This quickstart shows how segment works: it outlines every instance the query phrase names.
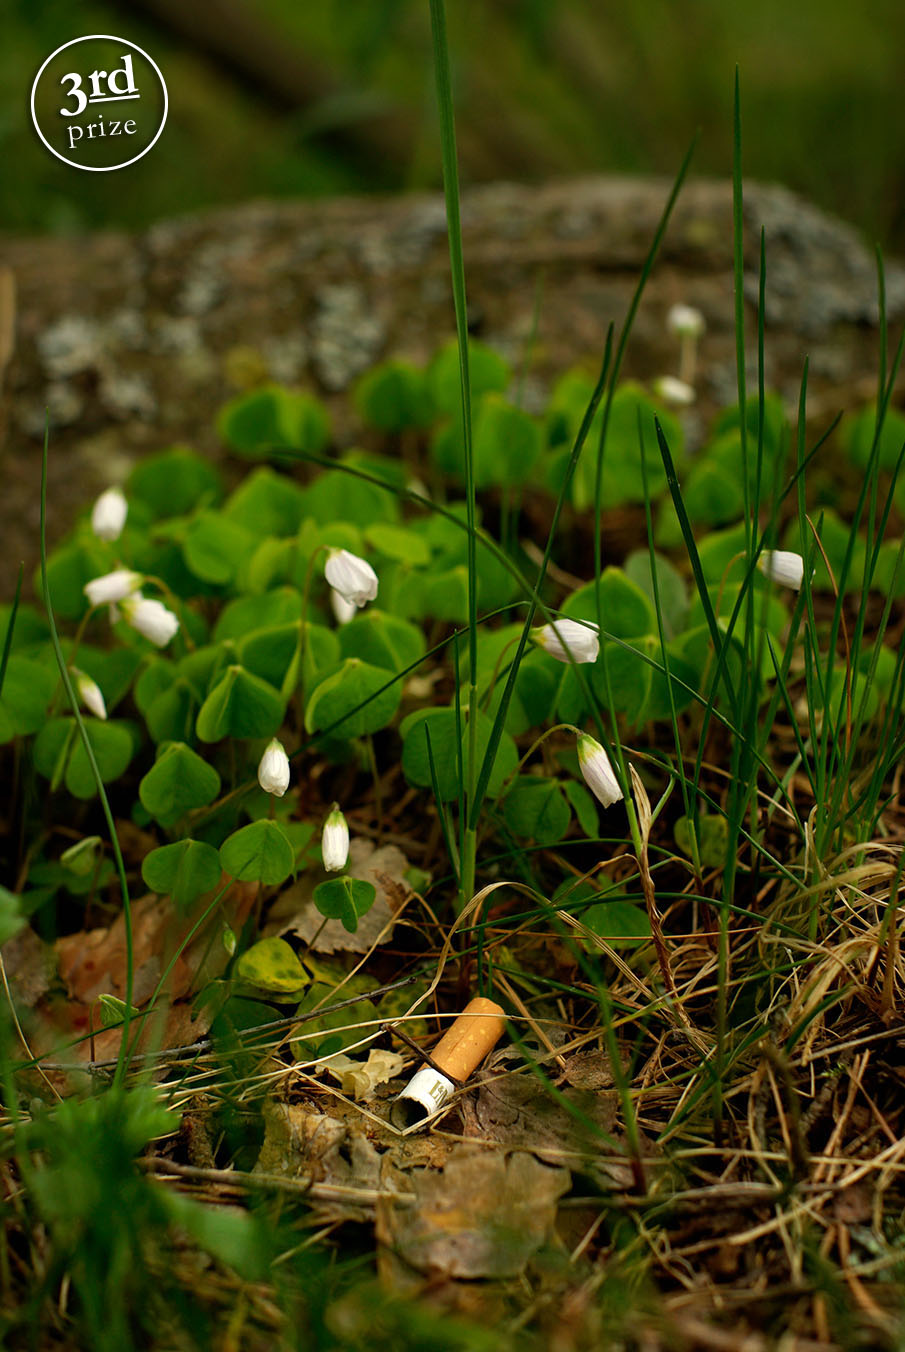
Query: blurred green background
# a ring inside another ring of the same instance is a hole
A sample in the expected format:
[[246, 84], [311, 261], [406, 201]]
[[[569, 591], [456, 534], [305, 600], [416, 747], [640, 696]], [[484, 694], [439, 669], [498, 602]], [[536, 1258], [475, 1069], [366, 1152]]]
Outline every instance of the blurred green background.
[[[182, 211], [252, 198], [389, 191], [438, 186], [439, 173], [427, 0], [3, 0], [0, 51], [0, 228], [24, 232], [135, 226]], [[504, 177], [527, 181], [586, 172], [674, 173], [696, 128], [702, 131], [694, 171], [724, 177], [731, 165], [731, 104], [734, 65], [741, 68], [745, 174], [784, 183], [855, 223], [890, 251], [905, 251], [905, 119], [901, 114], [905, 29], [901, 0], [871, 0], [859, 9], [847, 0], [621, 0], [448, 0], [463, 178], [467, 183]], [[144, 46], [162, 69], [171, 95], [169, 122], [159, 143], [140, 163], [110, 175], [86, 174], [55, 161], [39, 142], [28, 116], [28, 96], [36, 70], [53, 49], [74, 36], [113, 33]]]

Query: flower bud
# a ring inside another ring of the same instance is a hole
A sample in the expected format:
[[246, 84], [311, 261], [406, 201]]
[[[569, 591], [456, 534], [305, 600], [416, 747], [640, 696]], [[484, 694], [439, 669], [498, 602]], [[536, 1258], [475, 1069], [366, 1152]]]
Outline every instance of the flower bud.
[[345, 867], [348, 859], [350, 840], [348, 825], [342, 813], [335, 804], [326, 820], [322, 834], [322, 850], [323, 866], [326, 871], [339, 871]]
[[138, 590], [144, 580], [141, 574], [127, 568], [119, 568], [85, 583], [84, 590], [92, 607], [121, 602]]
[[73, 667], [71, 672], [79, 697], [87, 709], [98, 718], [102, 720], [107, 720], [107, 712], [103, 694], [96, 682], [85, 673]]
[[179, 630], [179, 619], [159, 600], [146, 598], [139, 591], [124, 598], [121, 603], [122, 614], [128, 623], [139, 633], [157, 647], [165, 647]]
[[758, 567], [767, 578], [780, 584], [798, 590], [802, 586], [804, 571], [804, 561], [801, 555], [795, 552], [778, 550], [764, 550], [758, 559]]
[[363, 559], [344, 549], [334, 549], [330, 552], [325, 568], [325, 575], [328, 583], [347, 601], [360, 608], [376, 598], [378, 590], [378, 578], [372, 567]]
[[675, 407], [685, 407], [694, 403], [696, 396], [694, 388], [684, 381], [669, 375], [664, 375], [657, 378], [653, 383], [653, 390], [658, 399], [664, 404]]
[[128, 513], [128, 503], [122, 491], [117, 487], [111, 487], [99, 496], [94, 505], [91, 516], [91, 527], [95, 535], [104, 540], [111, 541], [118, 539], [123, 529]]
[[592, 663], [597, 660], [599, 652], [598, 625], [589, 622], [580, 622], [568, 619], [559, 619], [554, 622], [531, 630], [530, 635], [533, 641], [551, 656], [563, 662]]
[[278, 739], [272, 738], [259, 763], [257, 775], [259, 784], [267, 793], [282, 797], [288, 787], [290, 780], [290, 766], [288, 757], [282, 744]]
[[587, 734], [580, 734], [578, 741], [578, 755], [581, 772], [588, 786], [596, 797], [605, 808], [622, 799], [624, 795], [606, 752], [599, 742]]
[[666, 320], [667, 329], [680, 337], [689, 337], [698, 338], [704, 333], [706, 325], [703, 314], [697, 309], [686, 304], [679, 303], [672, 306], [668, 312]]
[[83, 838], [65, 850], [60, 857], [60, 863], [69, 871], [77, 876], [88, 877], [93, 873], [99, 860], [103, 855], [103, 843], [100, 836], [94, 835]]

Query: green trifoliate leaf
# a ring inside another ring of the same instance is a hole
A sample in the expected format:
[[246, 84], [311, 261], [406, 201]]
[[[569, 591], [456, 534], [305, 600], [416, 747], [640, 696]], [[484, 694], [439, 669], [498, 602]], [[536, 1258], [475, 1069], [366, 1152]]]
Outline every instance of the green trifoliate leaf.
[[159, 895], [170, 896], [180, 909], [187, 912], [197, 899], [217, 886], [221, 877], [221, 866], [217, 850], [207, 843], [186, 839], [151, 851], [142, 862], [142, 877], [147, 886]]
[[239, 829], [229, 836], [220, 848], [220, 861], [224, 870], [240, 881], [258, 881], [269, 886], [277, 886], [289, 877], [294, 867], [294, 851], [282, 828], [277, 822], [269, 820], [257, 820]]
[[24, 736], [38, 731], [44, 724], [48, 705], [53, 695], [58, 679], [56, 669], [13, 653], [8, 660], [0, 703], [0, 743], [8, 742], [16, 736]]
[[318, 911], [328, 919], [338, 919], [349, 933], [357, 931], [359, 919], [371, 908], [376, 896], [376, 889], [373, 884], [356, 878], [343, 877], [329, 880], [318, 885], [314, 890], [313, 899]]
[[[68, 791], [78, 798], [89, 799], [97, 793], [96, 781], [74, 718], [56, 718], [46, 723], [36, 737], [33, 748], [34, 760], [38, 772], [50, 780], [53, 789], [64, 781]], [[124, 772], [132, 758], [136, 746], [127, 724], [115, 721], [102, 722], [87, 718], [85, 725], [102, 781], [106, 784], [116, 779]]]
[[[717, 814], [702, 814], [698, 821], [698, 851], [701, 864], [706, 868], [721, 868], [725, 867], [729, 831], [728, 822], [724, 816]], [[674, 837], [677, 845], [688, 858], [693, 858], [692, 823], [689, 818], [683, 815], [677, 819], [674, 828]]]
[[433, 415], [433, 405], [424, 372], [404, 361], [391, 360], [381, 364], [363, 376], [355, 391], [355, 402], [364, 420], [381, 431], [398, 432], [411, 427], [423, 427], [428, 425]]
[[245, 559], [250, 556], [259, 541], [251, 531], [219, 513], [204, 510], [189, 523], [182, 546], [185, 563], [194, 576], [205, 582], [222, 585], [232, 580]]
[[515, 835], [545, 845], [552, 845], [561, 840], [568, 829], [571, 818], [570, 809], [556, 780], [537, 776], [520, 776], [504, 800], [503, 811], [506, 824]]
[[206, 699], [198, 715], [196, 728], [198, 737], [205, 742], [218, 741], [225, 737], [260, 738], [274, 736], [282, 721], [284, 706], [279, 693], [268, 683], [236, 664], [230, 666]]
[[283, 448], [315, 452], [322, 450], [327, 440], [329, 429], [328, 417], [324, 406], [312, 396], [273, 385], [263, 387], [237, 397], [222, 408], [217, 420], [218, 433], [232, 449], [250, 458], [265, 458]]
[[235, 972], [238, 979], [259, 989], [282, 993], [296, 993], [302, 991], [310, 979], [291, 946], [282, 938], [272, 937], [258, 942], [240, 956], [236, 963]]
[[348, 658], [338, 670], [319, 684], [310, 695], [305, 717], [305, 728], [310, 732], [329, 728], [334, 736], [342, 738], [359, 737], [385, 727], [392, 719], [398, 707], [401, 695], [399, 682], [384, 689], [390, 679], [387, 670], [371, 666], [357, 658]]
[[184, 515], [200, 504], [215, 504], [222, 495], [221, 477], [208, 460], [185, 447], [176, 447], [141, 460], [133, 470], [128, 482], [129, 495], [143, 501], [159, 519]]
[[[459, 762], [467, 766], [468, 734], [464, 712], [461, 721], [461, 740], [457, 752], [456, 720], [455, 709], [435, 708], [417, 711], [403, 720], [400, 729], [403, 739], [402, 768], [409, 783], [424, 788], [432, 788], [431, 764], [428, 749], [428, 734], [440, 798], [444, 802], [456, 798], [459, 790]], [[488, 794], [492, 799], [499, 793], [504, 781], [515, 769], [518, 759], [516, 745], [507, 733], [503, 733], [494, 766], [488, 784]], [[490, 739], [493, 722], [480, 712], [477, 717], [477, 759], [479, 768]]]
[[139, 788], [140, 800], [149, 813], [163, 825], [171, 825], [186, 812], [206, 805], [213, 801], [220, 789], [220, 777], [216, 770], [183, 742], [171, 742], [162, 749], [155, 763], [141, 781]]

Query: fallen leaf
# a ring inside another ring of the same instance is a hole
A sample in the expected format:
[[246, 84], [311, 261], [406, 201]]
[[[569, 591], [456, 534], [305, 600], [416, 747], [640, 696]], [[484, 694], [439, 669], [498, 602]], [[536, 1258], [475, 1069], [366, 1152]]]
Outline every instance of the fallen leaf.
[[[72, 998], [88, 1004], [105, 992], [125, 999], [127, 954], [124, 912], [120, 912], [111, 925], [64, 936], [55, 943], [60, 973]], [[141, 1005], [150, 998], [167, 964], [197, 920], [197, 916], [178, 916], [170, 899], [149, 894], [131, 903], [133, 966], [133, 1003]], [[176, 960], [167, 982], [167, 991], [173, 1001], [185, 996], [220, 973], [228, 961], [228, 955], [221, 945], [210, 941], [226, 922], [235, 930], [240, 929], [254, 902], [256, 885], [234, 884], [225, 895], [220, 907]]]
[[339, 1080], [341, 1089], [344, 1094], [353, 1096], [357, 1101], [370, 1097], [376, 1088], [400, 1074], [406, 1059], [398, 1053], [372, 1048], [366, 1062], [349, 1057], [343, 1053], [337, 1053], [320, 1063], [320, 1067]]
[[461, 1143], [453, 1148], [442, 1171], [399, 1171], [387, 1164], [382, 1171], [383, 1186], [399, 1193], [415, 1193], [414, 1202], [382, 1193], [377, 1203], [377, 1235], [380, 1245], [387, 1246], [419, 1272], [465, 1279], [514, 1277], [522, 1272], [530, 1259], [552, 1236], [558, 1200], [571, 1186], [569, 1170], [543, 1165], [530, 1154], [520, 1151], [506, 1155]]
[[[327, 1218], [364, 1221], [374, 1216], [373, 1190], [379, 1186], [380, 1158], [374, 1146], [359, 1125], [351, 1124], [302, 1104], [270, 1102], [264, 1108], [265, 1137], [253, 1172], [300, 1178], [310, 1182], [325, 1183], [351, 1190], [349, 1196], [330, 1202], [318, 1202], [318, 1211]], [[355, 1188], [363, 1191], [360, 1202], [354, 1195]]]
[[345, 876], [372, 883], [377, 893], [374, 903], [360, 920], [357, 930], [350, 934], [339, 920], [325, 920], [314, 904], [312, 895], [319, 878], [306, 875], [283, 893], [271, 911], [266, 934], [294, 934], [310, 944], [314, 951], [324, 953], [340, 951], [364, 953], [374, 945], [384, 930], [382, 942], [388, 941], [392, 932], [392, 922], [402, 900], [412, 892], [403, 876], [410, 863], [401, 850], [392, 845], [376, 848], [372, 842], [358, 837], [352, 840]]
[[614, 1090], [592, 1090], [569, 1087], [552, 1095], [529, 1069], [487, 1079], [478, 1085], [476, 1094], [465, 1095], [460, 1103], [464, 1136], [530, 1151], [541, 1159], [580, 1168], [594, 1177], [602, 1187], [628, 1187], [633, 1179], [629, 1164], [603, 1162], [600, 1157], [615, 1154], [625, 1142], [623, 1136], [615, 1127], [617, 1096]]
[[33, 929], [26, 927], [6, 942], [2, 948], [3, 963], [14, 1005], [19, 1012], [33, 1008], [48, 990], [56, 972], [56, 958], [52, 946], [39, 938]]

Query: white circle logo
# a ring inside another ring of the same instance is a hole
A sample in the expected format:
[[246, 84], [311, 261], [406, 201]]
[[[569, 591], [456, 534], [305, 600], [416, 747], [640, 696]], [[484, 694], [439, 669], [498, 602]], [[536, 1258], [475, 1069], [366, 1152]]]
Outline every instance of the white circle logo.
[[48, 150], [67, 165], [92, 172], [109, 172], [135, 163], [153, 147], [163, 130], [168, 110], [168, 95], [163, 75], [153, 59], [132, 41], [109, 35], [91, 35], [66, 42], [49, 56], [38, 71], [31, 89], [31, 114], [37, 133]]

